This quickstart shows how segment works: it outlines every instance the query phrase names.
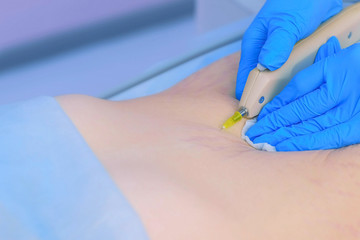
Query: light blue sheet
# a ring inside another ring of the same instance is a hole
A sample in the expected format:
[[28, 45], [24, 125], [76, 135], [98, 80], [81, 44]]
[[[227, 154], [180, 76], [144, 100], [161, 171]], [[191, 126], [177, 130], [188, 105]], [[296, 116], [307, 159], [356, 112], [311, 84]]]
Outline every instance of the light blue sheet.
[[29, 240], [34, 239], [65, 240], [95, 240], [104, 239], [139, 240], [148, 239], [143, 226], [138, 216], [107, 173], [70, 120], [63, 111], [55, 99], [48, 97], [41, 97], [29, 101], [0, 106], [0, 239], [7, 240]]

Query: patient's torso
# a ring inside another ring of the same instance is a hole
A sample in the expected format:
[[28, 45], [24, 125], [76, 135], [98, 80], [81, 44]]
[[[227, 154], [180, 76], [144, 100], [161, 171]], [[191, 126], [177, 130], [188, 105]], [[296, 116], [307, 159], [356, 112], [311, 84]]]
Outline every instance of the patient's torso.
[[359, 164], [355, 161], [360, 151], [358, 147], [351, 147], [344, 150], [319, 152], [287, 153], [266, 153], [253, 150], [240, 139], [241, 123], [229, 132], [220, 131], [219, 126], [233, 111], [237, 101], [220, 94], [209, 96], [204, 92], [185, 95], [174, 91], [151, 97], [127, 102], [115, 103], [89, 98], [78, 97], [60, 98], [59, 101], [100, 160], [142, 218], [151, 239], [356, 239], [359, 235], [360, 221], [360, 193], [358, 189], [360, 185]]

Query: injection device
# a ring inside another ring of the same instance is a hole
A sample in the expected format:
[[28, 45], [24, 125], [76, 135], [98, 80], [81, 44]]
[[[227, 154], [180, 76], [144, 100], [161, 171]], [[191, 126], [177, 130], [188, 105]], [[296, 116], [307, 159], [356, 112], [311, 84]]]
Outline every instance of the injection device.
[[318, 50], [327, 40], [333, 36], [337, 37], [343, 49], [360, 41], [360, 2], [345, 9], [322, 24], [313, 34], [297, 43], [294, 47], [286, 63], [280, 68], [274, 71], [270, 71], [259, 66], [250, 72], [239, 104], [239, 110], [230, 118], [225, 122], [222, 128], [225, 129], [232, 126], [244, 117], [249, 119], [258, 116], [262, 108], [284, 89], [284, 88], [297, 73], [313, 64]]

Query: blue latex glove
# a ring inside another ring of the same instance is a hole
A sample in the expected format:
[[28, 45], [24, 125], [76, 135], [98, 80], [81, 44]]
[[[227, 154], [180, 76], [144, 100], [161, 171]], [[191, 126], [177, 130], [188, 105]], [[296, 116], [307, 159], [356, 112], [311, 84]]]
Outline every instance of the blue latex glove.
[[267, 0], [265, 4], [256, 17], [244, 35], [242, 43], [242, 50], [237, 79], [236, 90], [236, 98], [240, 99], [248, 76], [250, 71], [254, 69], [259, 63], [271, 71], [278, 69], [286, 62], [296, 42], [308, 36], [316, 30], [321, 23], [342, 10], [342, 0]]
[[327, 44], [320, 48], [316, 63], [296, 75], [279, 95], [274, 98], [270, 103], [265, 106], [258, 117], [258, 122], [245, 134], [256, 143], [261, 143], [266, 142], [274, 146], [277, 151], [294, 151], [328, 149], [338, 148], [354, 144], [360, 143], [360, 70], [359, 66], [360, 58], [360, 44], [356, 44], [346, 49], [341, 50], [338, 40], [334, 37], [329, 40]]

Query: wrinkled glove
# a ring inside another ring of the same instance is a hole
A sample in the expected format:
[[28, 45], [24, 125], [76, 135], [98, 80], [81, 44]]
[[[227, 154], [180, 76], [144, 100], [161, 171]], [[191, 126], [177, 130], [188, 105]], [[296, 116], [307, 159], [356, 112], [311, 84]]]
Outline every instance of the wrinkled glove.
[[259, 63], [271, 71], [278, 69], [286, 62], [296, 42], [310, 35], [318, 28], [321, 23], [342, 10], [342, 0], [267, 0], [267, 1], [250, 26], [243, 37], [241, 59], [238, 72], [236, 88], [236, 97], [240, 99], [248, 76], [250, 71], [254, 69]]
[[329, 40], [327, 44], [321, 47], [317, 56], [316, 63], [296, 75], [278, 96], [265, 106], [258, 117], [258, 122], [245, 134], [255, 143], [261, 143], [265, 142], [275, 147], [277, 151], [296, 151], [309, 150], [332, 149], [360, 143], [360, 44], [355, 44], [342, 51], [337, 39], [334, 37]]

